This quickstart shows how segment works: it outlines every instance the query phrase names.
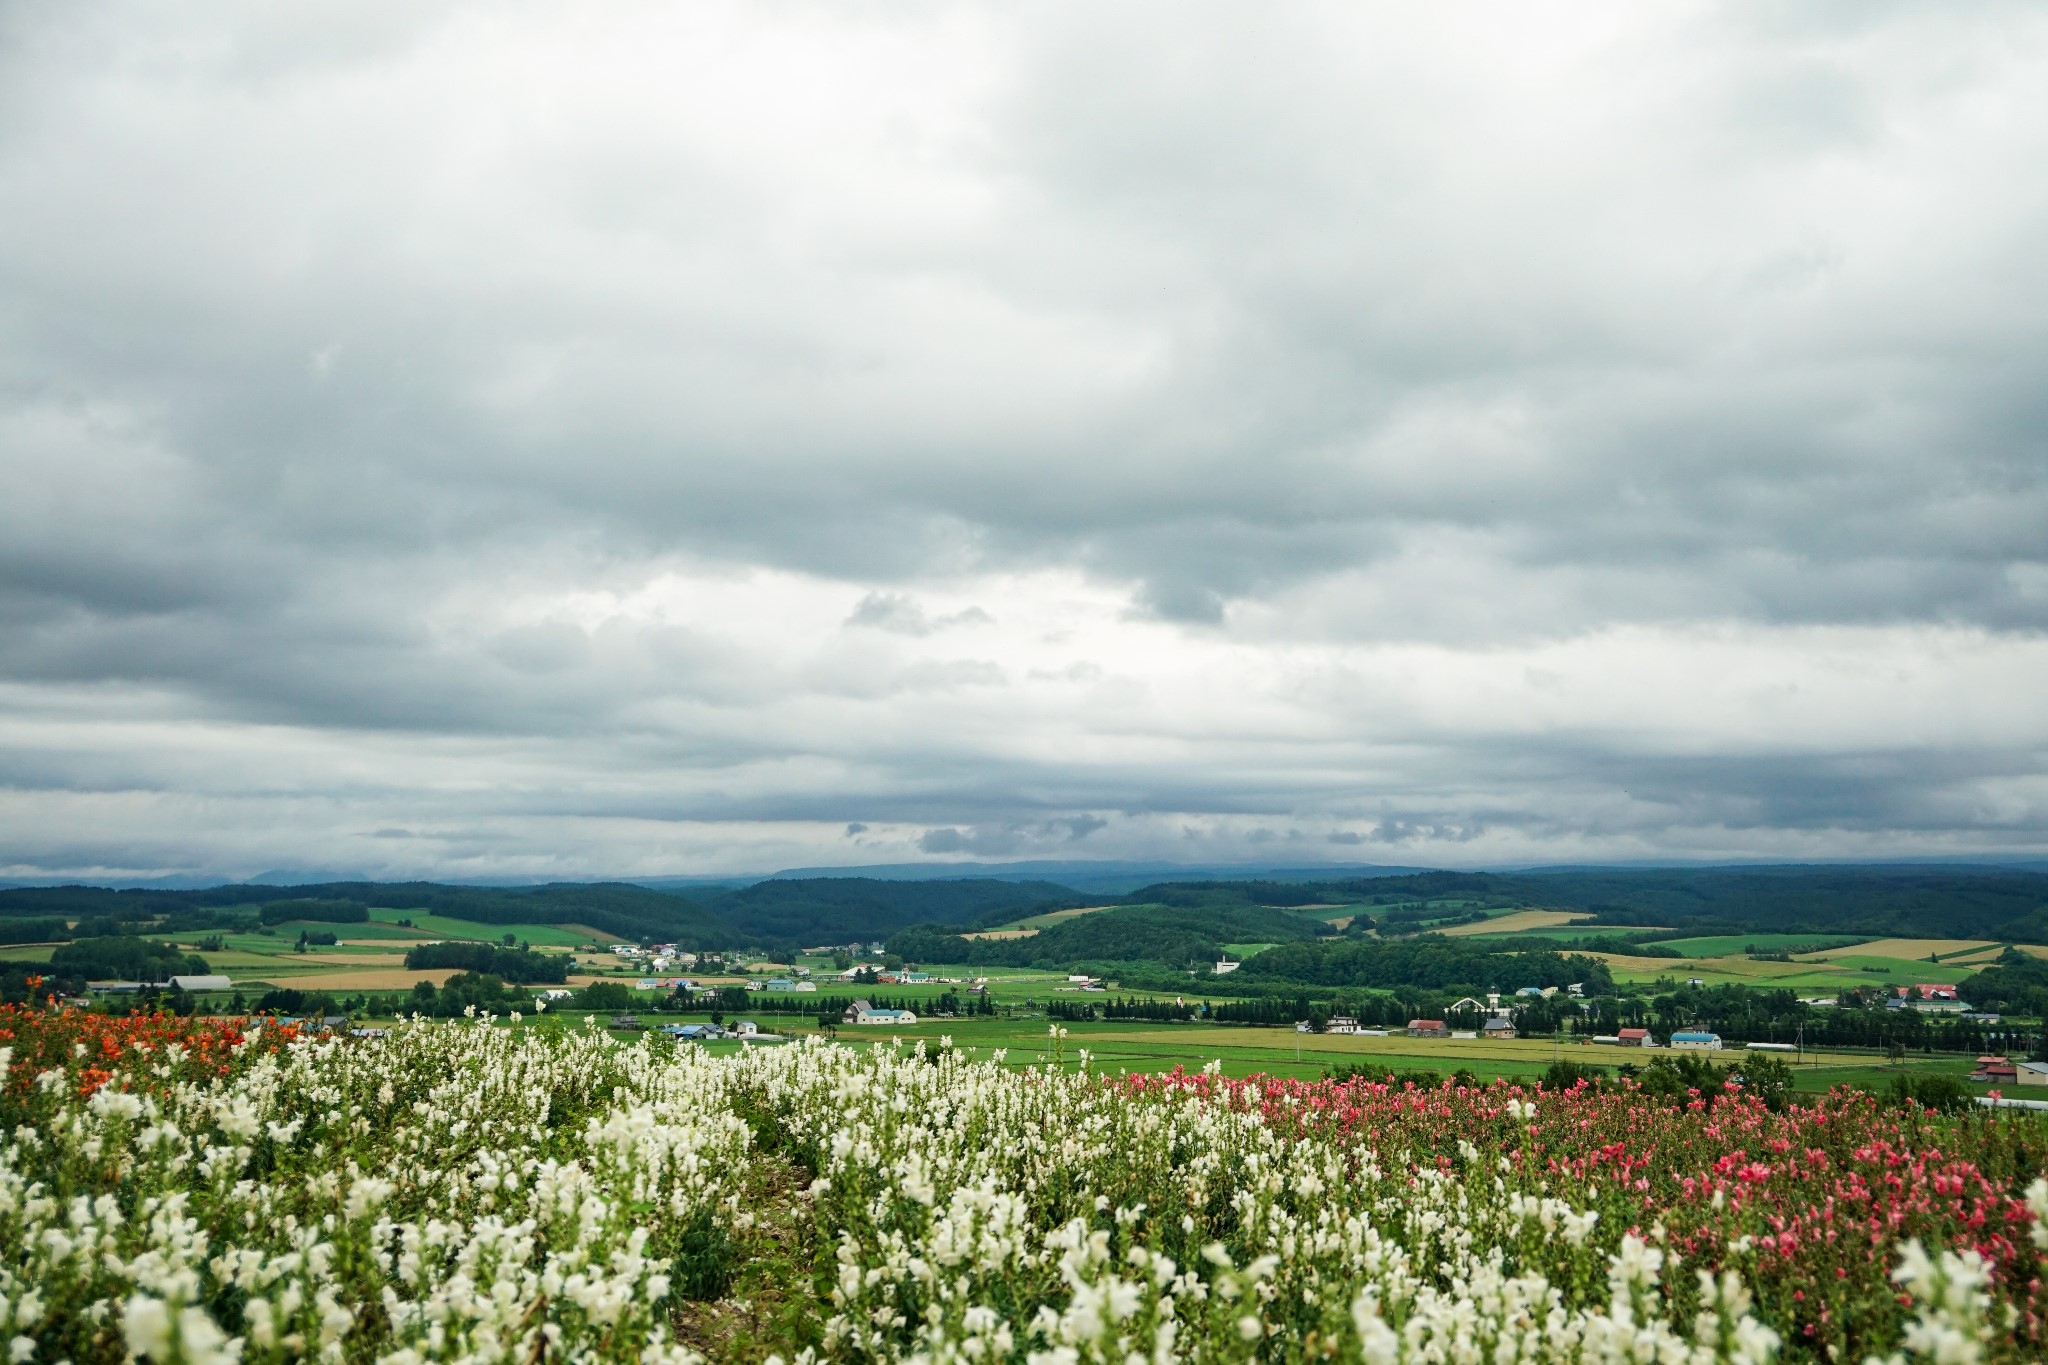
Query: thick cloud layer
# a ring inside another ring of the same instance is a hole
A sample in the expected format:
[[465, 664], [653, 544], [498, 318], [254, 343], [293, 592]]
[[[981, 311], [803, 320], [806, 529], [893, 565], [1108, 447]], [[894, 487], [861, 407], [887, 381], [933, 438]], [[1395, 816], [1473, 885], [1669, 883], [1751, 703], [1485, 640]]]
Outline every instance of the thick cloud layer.
[[285, 865], [444, 876], [646, 874], [917, 857], [1120, 856], [1472, 863], [1618, 857], [1986, 855], [2048, 848], [2048, 81], [2048, 16], [2032, 5], [1121, 6], [451, 5], [14, 6], [0, 31], [0, 875], [244, 873]]

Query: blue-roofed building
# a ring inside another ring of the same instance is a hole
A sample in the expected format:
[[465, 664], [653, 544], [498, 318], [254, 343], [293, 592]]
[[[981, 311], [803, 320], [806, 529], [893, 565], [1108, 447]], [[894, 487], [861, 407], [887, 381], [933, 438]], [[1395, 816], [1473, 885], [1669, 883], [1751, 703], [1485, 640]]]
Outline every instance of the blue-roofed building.
[[1679, 1050], [1720, 1050], [1723, 1045], [1718, 1034], [1700, 1030], [1679, 1030], [1671, 1035], [1669, 1047]]
[[866, 1025], [909, 1025], [917, 1022], [917, 1017], [912, 1011], [899, 1009], [877, 1009], [864, 1000], [855, 1000], [844, 1012], [843, 1019], [847, 1024]]

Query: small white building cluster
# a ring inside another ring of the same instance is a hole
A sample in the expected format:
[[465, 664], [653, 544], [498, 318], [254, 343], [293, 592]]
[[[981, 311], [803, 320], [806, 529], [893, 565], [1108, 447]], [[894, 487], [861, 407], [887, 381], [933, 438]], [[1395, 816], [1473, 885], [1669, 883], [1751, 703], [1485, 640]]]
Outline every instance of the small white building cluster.
[[674, 944], [655, 944], [644, 946], [621, 943], [611, 945], [610, 951], [613, 955], [629, 961], [645, 962], [648, 967], [657, 972], [673, 969], [684, 970], [695, 967], [700, 960], [698, 954], [683, 950]]
[[865, 1000], [855, 1000], [844, 1011], [843, 1022], [852, 1025], [908, 1025], [917, 1023], [917, 1017], [913, 1011], [901, 1009], [878, 1009]]

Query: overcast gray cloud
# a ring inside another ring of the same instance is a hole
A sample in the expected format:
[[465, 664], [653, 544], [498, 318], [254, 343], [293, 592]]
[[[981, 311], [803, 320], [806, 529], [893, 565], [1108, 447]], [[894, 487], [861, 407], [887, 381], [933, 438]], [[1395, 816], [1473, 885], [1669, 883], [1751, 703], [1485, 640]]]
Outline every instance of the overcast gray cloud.
[[1877, 856], [2048, 851], [2048, 179], [2048, 18], [2034, 5], [993, 6], [621, 5], [592, 16], [534, 4], [14, 5], [0, 28], [0, 876], [243, 873], [287, 865], [426, 875], [649, 874], [917, 856], [1189, 856], [1465, 863], [1645, 856]]

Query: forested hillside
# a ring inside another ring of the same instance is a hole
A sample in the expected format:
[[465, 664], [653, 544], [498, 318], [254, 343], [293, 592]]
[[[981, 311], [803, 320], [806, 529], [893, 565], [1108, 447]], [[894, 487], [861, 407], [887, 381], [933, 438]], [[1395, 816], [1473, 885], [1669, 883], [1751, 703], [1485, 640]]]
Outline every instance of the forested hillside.
[[374, 906], [438, 914], [491, 925], [579, 924], [630, 939], [654, 938], [714, 949], [738, 945], [744, 937], [728, 923], [685, 898], [624, 883], [558, 884], [521, 888], [484, 888], [425, 883], [364, 883], [287, 886], [225, 886], [192, 891], [114, 890], [80, 886], [0, 890], [0, 917], [60, 916], [105, 923], [107, 933], [160, 920], [165, 930], [181, 931], [300, 919], [340, 922], [363, 919], [360, 909]]
[[1072, 890], [1048, 883], [973, 879], [922, 881], [889, 881], [865, 878], [772, 879], [706, 899], [705, 905], [745, 934], [762, 940], [814, 944], [844, 939], [880, 939], [911, 925], [923, 923], [970, 924], [1004, 921], [1085, 903]]
[[[1508, 874], [1443, 872], [1311, 882], [1249, 881], [1161, 882], [1128, 894], [1119, 909], [1079, 917], [1009, 946], [973, 946], [958, 960], [1059, 965], [1077, 961], [1198, 960], [1228, 943], [1285, 942], [1323, 932], [1288, 908], [1329, 904], [1354, 908], [1350, 935], [1407, 936], [1515, 905], [1581, 910], [1588, 931], [1658, 925], [1697, 934], [1754, 932], [1962, 937], [2048, 943], [2048, 873], [1996, 867], [1864, 867], [1582, 869]], [[706, 888], [692, 895], [615, 882], [502, 888], [412, 883], [343, 882], [304, 886], [240, 885], [181, 891], [62, 887], [0, 889], [0, 943], [220, 929], [292, 921], [358, 922], [370, 907], [420, 911], [490, 925], [581, 925], [632, 940], [674, 941], [696, 949], [792, 946], [885, 938], [912, 927], [983, 929], [1090, 902], [1062, 885], [981, 878], [910, 881], [839, 877], [774, 879], [735, 889]]]
[[1397, 928], [1401, 917], [1392, 907], [1457, 900], [1494, 908], [1522, 905], [1587, 911], [1589, 927], [1667, 926], [1699, 933], [1774, 932], [1988, 938], [2048, 943], [2048, 873], [1991, 867], [1858, 866], [1846, 867], [1787, 866], [1762, 868], [1582, 869], [1507, 874], [1443, 872], [1310, 883], [1212, 881], [1156, 884], [1128, 894], [1125, 901], [1189, 906], [1355, 904], [1377, 920], [1387, 906]]
[[1190, 910], [1152, 905], [1120, 907], [1061, 920], [1023, 938], [964, 938], [957, 931], [938, 926], [917, 926], [890, 937], [887, 948], [906, 960], [1051, 968], [1108, 963], [1146, 962], [1177, 968], [1215, 963], [1226, 943], [1281, 943], [1311, 938], [1330, 931], [1325, 925], [1288, 911], [1250, 906]]
[[1527, 902], [1588, 909], [1597, 923], [1612, 925], [1728, 926], [1734, 930], [1992, 938], [2048, 943], [2048, 873], [1990, 868], [1869, 867], [1775, 867], [1754, 869], [1561, 871], [1500, 879], [1503, 890]]
[[1404, 985], [1436, 989], [1458, 988], [1479, 991], [1511, 992], [1526, 986], [1553, 987], [1582, 984], [1589, 993], [1603, 993], [1613, 988], [1609, 968], [1595, 959], [1546, 951], [1513, 951], [1468, 940], [1427, 937], [1393, 942], [1354, 939], [1275, 945], [1247, 961], [1235, 975], [1246, 982], [1272, 981], [1314, 986], [1391, 988]]

